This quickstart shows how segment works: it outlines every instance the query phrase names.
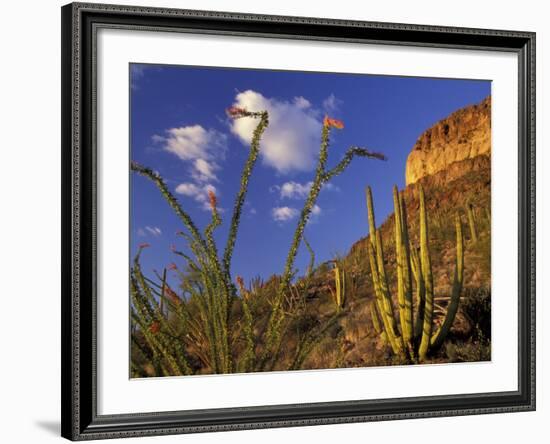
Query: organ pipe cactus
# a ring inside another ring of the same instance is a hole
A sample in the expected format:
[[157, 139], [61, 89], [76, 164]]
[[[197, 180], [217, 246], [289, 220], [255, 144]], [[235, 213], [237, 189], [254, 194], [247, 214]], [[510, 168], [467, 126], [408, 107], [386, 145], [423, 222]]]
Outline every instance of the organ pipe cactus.
[[[371, 187], [366, 190], [370, 234], [367, 246], [376, 303], [371, 306], [371, 316], [375, 331], [379, 332], [395, 354], [410, 360], [425, 361], [429, 352], [441, 346], [450, 330], [458, 309], [463, 281], [464, 259], [464, 247], [461, 221], [458, 213], [455, 218], [456, 248], [455, 271], [451, 297], [444, 320], [434, 333], [434, 288], [429, 243], [428, 218], [424, 190], [419, 186], [419, 224], [420, 252], [412, 247], [409, 237], [405, 202], [395, 186], [393, 190], [395, 222], [395, 238], [397, 278], [397, 297], [399, 316], [399, 329], [394, 316], [393, 299], [388, 286], [380, 231], [376, 229]], [[413, 305], [413, 296], [412, 275], [416, 283], [415, 300]], [[383, 322], [379, 325], [378, 314]]]
[[423, 315], [422, 332], [420, 345], [418, 351], [418, 356], [420, 360], [424, 360], [427, 355], [428, 349], [430, 342], [432, 330], [433, 306], [434, 301], [433, 278], [430, 253], [428, 244], [429, 238], [427, 216], [426, 212], [424, 191], [421, 186], [419, 190], [420, 210], [420, 270], [423, 276], [424, 284], [425, 298]]
[[412, 340], [413, 336], [412, 321], [413, 317], [412, 306], [412, 289], [411, 276], [410, 253], [408, 230], [406, 218], [406, 209], [395, 185], [393, 191], [393, 196], [395, 212], [395, 238], [397, 266], [398, 294], [398, 299], [400, 320], [400, 324], [404, 342], [409, 349], [412, 349]]
[[371, 301], [369, 305], [369, 310], [371, 317], [371, 319], [375, 333], [379, 335], [380, 335], [381, 338], [383, 343], [387, 342], [386, 341], [386, 335], [380, 322], [379, 317], [378, 311], [376, 305], [374, 301]]
[[331, 290], [335, 303], [338, 312], [342, 309], [345, 301], [346, 287], [346, 275], [345, 271], [339, 267], [338, 262], [335, 261], [333, 271], [334, 275], [335, 289], [333, 292], [331, 288]]
[[477, 242], [478, 237], [477, 234], [477, 230], [474, 213], [473, 210], [473, 206], [471, 203], [467, 205], [467, 213], [468, 221], [470, 232], [470, 237], [473, 242]]
[[455, 217], [455, 225], [457, 240], [456, 250], [457, 248], [455, 270], [451, 298], [449, 305], [447, 309], [447, 314], [442, 324], [431, 339], [431, 345], [433, 348], [437, 348], [441, 346], [451, 327], [459, 306], [461, 289], [463, 284], [464, 264], [464, 246], [461, 220], [458, 214]]

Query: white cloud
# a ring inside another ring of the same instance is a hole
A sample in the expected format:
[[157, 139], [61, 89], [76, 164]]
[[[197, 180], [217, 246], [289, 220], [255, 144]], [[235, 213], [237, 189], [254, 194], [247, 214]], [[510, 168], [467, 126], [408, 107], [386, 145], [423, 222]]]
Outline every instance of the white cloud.
[[276, 207], [272, 209], [272, 216], [275, 221], [280, 222], [285, 222], [293, 219], [298, 216], [299, 212], [296, 208], [285, 206], [283, 207]]
[[144, 77], [146, 73], [151, 72], [159, 72], [163, 69], [158, 65], [145, 64], [141, 64], [131, 63], [130, 66], [130, 78], [131, 88], [134, 90], [140, 90], [140, 84]]
[[191, 175], [195, 181], [200, 182], [216, 181], [217, 177], [215, 171], [219, 169], [218, 162], [225, 158], [227, 136], [213, 129], [207, 130], [200, 125], [190, 125], [166, 130], [166, 137], [156, 134], [151, 137], [154, 143], [163, 143], [165, 150], [174, 154], [182, 160], [191, 164]]
[[329, 113], [333, 113], [340, 110], [341, 105], [342, 107], [343, 101], [339, 99], [332, 93], [331, 93], [329, 97], [326, 98], [323, 102], [323, 108], [325, 112]]
[[189, 197], [193, 199], [197, 202], [201, 204], [201, 208], [206, 211], [211, 211], [208, 196], [208, 192], [211, 191], [219, 195], [219, 194], [214, 186], [210, 184], [202, 185], [198, 185], [194, 183], [189, 182], [185, 182], [178, 185], [175, 189], [176, 193]]
[[194, 161], [194, 169], [192, 172], [192, 176], [196, 181], [200, 182], [217, 181], [218, 179], [214, 171], [218, 170], [219, 166], [215, 163], [199, 158]]
[[144, 74], [147, 65], [137, 64], [131, 63], [130, 65], [130, 69], [131, 75], [136, 77], [137, 78], [141, 78]]
[[331, 191], [340, 191], [340, 188], [337, 186], [329, 182], [323, 185], [323, 189], [325, 189]]
[[299, 96], [294, 98], [294, 106], [295, 104], [298, 108], [303, 109], [309, 108], [311, 107], [311, 103], [305, 98], [301, 96]]
[[153, 226], [155, 227], [146, 226], [145, 229], [148, 233], [156, 237], [160, 236], [162, 233], [161, 229], [159, 227]]
[[188, 183], [183, 183], [179, 184], [176, 188], [176, 193], [195, 198], [195, 196], [199, 196], [202, 191], [198, 186], [193, 183], [192, 183], [186, 182]]
[[[302, 97], [295, 98], [293, 102], [283, 101], [272, 98], [267, 98], [255, 91], [249, 90], [236, 95], [234, 106], [246, 108], [250, 111], [268, 110], [270, 123], [262, 139], [260, 153], [264, 164], [271, 166], [281, 173], [287, 173], [293, 171], [309, 171], [314, 167], [319, 148], [322, 124], [316, 117], [317, 113], [311, 109], [309, 101]], [[231, 129], [246, 145], [251, 142], [253, 132], [257, 125], [257, 120], [249, 118], [244, 118], [233, 120]]]
[[130, 75], [131, 89], [135, 90], [139, 89], [138, 81], [144, 76], [145, 69], [146, 69], [145, 65], [134, 64], [130, 64]]
[[[287, 198], [290, 199], [305, 199], [308, 195], [313, 184], [312, 181], [305, 183], [300, 183], [293, 181], [283, 183], [282, 185], [275, 185], [269, 188], [271, 192], [278, 192], [281, 199]], [[331, 191], [339, 191], [339, 188], [331, 183], [327, 183], [323, 185], [323, 189]]]
[[139, 228], [136, 230], [136, 234], [140, 237], [152, 236], [157, 237], [161, 235], [162, 234], [162, 230], [158, 227], [154, 226], [146, 226], [143, 228]]
[[[292, 207], [285, 206], [281, 207], [276, 207], [272, 209], [272, 216], [275, 221], [280, 222], [286, 222], [291, 220], [297, 217], [301, 212], [297, 209]], [[315, 222], [322, 212], [322, 209], [316, 203], [312, 208], [311, 213], [311, 217], [308, 222]]]
[[151, 138], [154, 144], [155, 143], [160, 143], [165, 141], [166, 139], [165, 137], [157, 134], [154, 134]]
[[279, 192], [281, 198], [297, 199], [302, 199], [307, 197], [313, 184], [311, 181], [304, 184], [298, 183], [293, 181], [289, 181], [280, 186]]
[[219, 182], [216, 172], [221, 168], [219, 164], [225, 157], [227, 136], [213, 129], [205, 129], [200, 124], [167, 129], [164, 136], [156, 134], [151, 137], [154, 143], [162, 143], [165, 150], [172, 153], [189, 165], [189, 174], [192, 181], [179, 184], [176, 188], [176, 193], [189, 197], [200, 203], [203, 209], [210, 211], [208, 200], [208, 190], [217, 191], [212, 182]]
[[167, 129], [167, 137], [164, 138], [166, 150], [173, 153], [183, 160], [192, 160], [201, 159], [210, 160], [224, 156], [225, 148], [226, 136], [213, 129], [206, 130], [200, 125], [192, 125], [183, 127]]

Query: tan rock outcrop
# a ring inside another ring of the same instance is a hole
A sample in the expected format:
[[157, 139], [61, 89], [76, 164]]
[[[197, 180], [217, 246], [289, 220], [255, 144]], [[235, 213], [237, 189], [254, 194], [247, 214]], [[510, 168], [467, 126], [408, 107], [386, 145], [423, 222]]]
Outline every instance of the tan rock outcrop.
[[[419, 137], [407, 159], [406, 168], [406, 185], [413, 184], [423, 177], [435, 174], [446, 169], [455, 162], [471, 159], [482, 154], [490, 156], [491, 148], [491, 97], [489, 96], [478, 104], [466, 107], [456, 111], [427, 130]], [[462, 165], [467, 168], [467, 163]]]

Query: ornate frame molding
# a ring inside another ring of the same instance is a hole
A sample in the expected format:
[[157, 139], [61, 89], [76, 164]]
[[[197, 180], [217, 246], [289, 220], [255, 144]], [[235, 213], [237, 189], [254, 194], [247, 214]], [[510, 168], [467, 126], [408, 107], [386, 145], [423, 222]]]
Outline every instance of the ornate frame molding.
[[[526, 32], [309, 18], [78, 3], [62, 7], [62, 342], [62, 436], [72, 440], [80, 440], [326, 424], [524, 411], [535, 410], [535, 33]], [[518, 391], [450, 396], [438, 396], [368, 401], [348, 401], [308, 404], [98, 416], [95, 363], [96, 335], [96, 254], [95, 223], [96, 217], [95, 110], [95, 50], [96, 30], [100, 27], [249, 36], [435, 47], [515, 52], [519, 62], [519, 226], [519, 372]]]

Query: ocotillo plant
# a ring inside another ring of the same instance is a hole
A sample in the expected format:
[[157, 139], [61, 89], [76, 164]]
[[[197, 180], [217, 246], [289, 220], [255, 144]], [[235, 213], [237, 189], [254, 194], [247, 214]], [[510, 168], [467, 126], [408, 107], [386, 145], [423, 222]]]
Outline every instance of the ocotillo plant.
[[[148, 283], [141, 270], [139, 259], [143, 249], [148, 247], [148, 244], [140, 244], [130, 275], [130, 291], [132, 300], [131, 311], [132, 320], [139, 328], [148, 347], [144, 349], [144, 344], [139, 343], [136, 337], [132, 336], [133, 342], [142, 353], [154, 365], [156, 374], [185, 375], [191, 374], [191, 369], [182, 343], [176, 338], [177, 334], [173, 325], [169, 323], [162, 312], [157, 299], [163, 300], [164, 296]], [[161, 286], [163, 290], [167, 284], [163, 281]], [[177, 306], [173, 308], [180, 314]]]
[[[395, 354], [407, 359], [425, 361], [429, 351], [437, 349], [444, 341], [454, 321], [459, 303], [463, 279], [464, 259], [462, 226], [459, 215], [455, 215], [456, 245], [456, 263], [451, 297], [443, 323], [435, 332], [433, 331], [434, 305], [434, 295], [433, 278], [429, 245], [428, 220], [424, 191], [420, 185], [419, 190], [420, 207], [419, 211], [420, 241], [420, 255], [411, 246], [408, 233], [406, 205], [396, 186], [393, 190], [394, 202], [397, 281], [397, 295], [400, 330], [394, 316], [393, 299], [389, 289], [382, 246], [380, 230], [376, 228], [371, 190], [369, 186], [366, 191], [370, 234], [367, 246], [377, 310], [370, 309], [375, 329], [383, 330], [384, 334], [383, 340], [387, 341]], [[416, 311], [414, 316], [412, 296], [413, 290], [411, 275], [414, 275], [416, 283]], [[382, 327], [378, 321], [378, 313], [382, 321]]]
[[[213, 373], [230, 373], [236, 371], [254, 371], [271, 370], [278, 362], [282, 340], [287, 327], [283, 303], [290, 290], [296, 255], [302, 241], [305, 227], [323, 185], [345, 170], [355, 156], [384, 159], [383, 155], [366, 149], [352, 146], [344, 155], [341, 161], [331, 169], [326, 169], [331, 128], [344, 128], [341, 121], [325, 117], [322, 128], [320, 153], [312, 187], [302, 210], [287, 257], [286, 264], [268, 314], [266, 327], [255, 329], [248, 293], [241, 278], [237, 279], [243, 316], [238, 320], [232, 308], [239, 295], [231, 276], [231, 262], [250, 179], [260, 151], [261, 138], [270, 123], [267, 111], [251, 112], [243, 108], [231, 107], [226, 112], [231, 119], [254, 118], [260, 120], [253, 134], [249, 155], [241, 174], [240, 188], [236, 197], [224, 252], [221, 258], [213, 234], [222, 222], [218, 208], [217, 196], [210, 192], [211, 221], [202, 233], [168, 188], [163, 178], [151, 169], [132, 162], [132, 170], [152, 181], [183, 224], [186, 231], [179, 233], [187, 240], [192, 256], [173, 248], [173, 252], [185, 260], [187, 272], [182, 281], [183, 296], [177, 304], [166, 297], [167, 287], [165, 276], [160, 285], [144, 277], [139, 264], [141, 248], [135, 258], [131, 274], [133, 319], [142, 334], [141, 340], [134, 339], [136, 347], [153, 366], [155, 375], [189, 374], [206, 369]], [[307, 356], [337, 320], [336, 315], [304, 336], [297, 346], [289, 368], [300, 368]], [[170, 313], [175, 313], [177, 322], [171, 322], [157, 303], [157, 299], [167, 303]], [[244, 349], [237, 345], [242, 339], [245, 344]], [[256, 349], [264, 349], [257, 357]]]
[[328, 152], [331, 128], [342, 129], [344, 125], [340, 120], [325, 117], [322, 129], [320, 151], [314, 178], [307, 198], [302, 209], [287, 256], [281, 281], [269, 319], [264, 353], [261, 362], [262, 368], [267, 365], [276, 361], [280, 352], [284, 315], [282, 308], [282, 303], [294, 273], [294, 264], [298, 250], [303, 238], [305, 228], [322, 187], [334, 177], [340, 174], [347, 168], [354, 157], [358, 156], [385, 160], [386, 158], [383, 154], [371, 151], [367, 149], [353, 146], [348, 149], [339, 163], [331, 169], [327, 169]]
[[252, 117], [260, 120], [254, 132], [248, 158], [241, 175], [241, 186], [236, 198], [227, 242], [222, 261], [219, 257], [217, 246], [213, 237], [213, 232], [222, 223], [217, 206], [217, 197], [213, 192], [209, 192], [209, 200], [212, 213], [211, 221], [202, 234], [188, 214], [182, 208], [177, 200], [168, 189], [162, 177], [151, 170], [132, 162], [132, 170], [152, 180], [159, 189], [162, 195], [182, 221], [187, 230], [184, 235], [195, 258], [179, 253], [186, 260], [188, 268], [199, 276], [199, 285], [187, 288], [191, 300], [197, 305], [200, 315], [195, 326], [208, 344], [208, 355], [207, 362], [213, 373], [232, 373], [235, 369], [231, 347], [232, 325], [230, 321], [231, 307], [236, 297], [236, 289], [231, 280], [230, 271], [230, 264], [243, 206], [248, 188], [248, 183], [259, 153], [261, 137], [268, 125], [268, 112], [250, 112], [240, 108], [233, 107], [228, 110], [228, 115], [233, 118]]

